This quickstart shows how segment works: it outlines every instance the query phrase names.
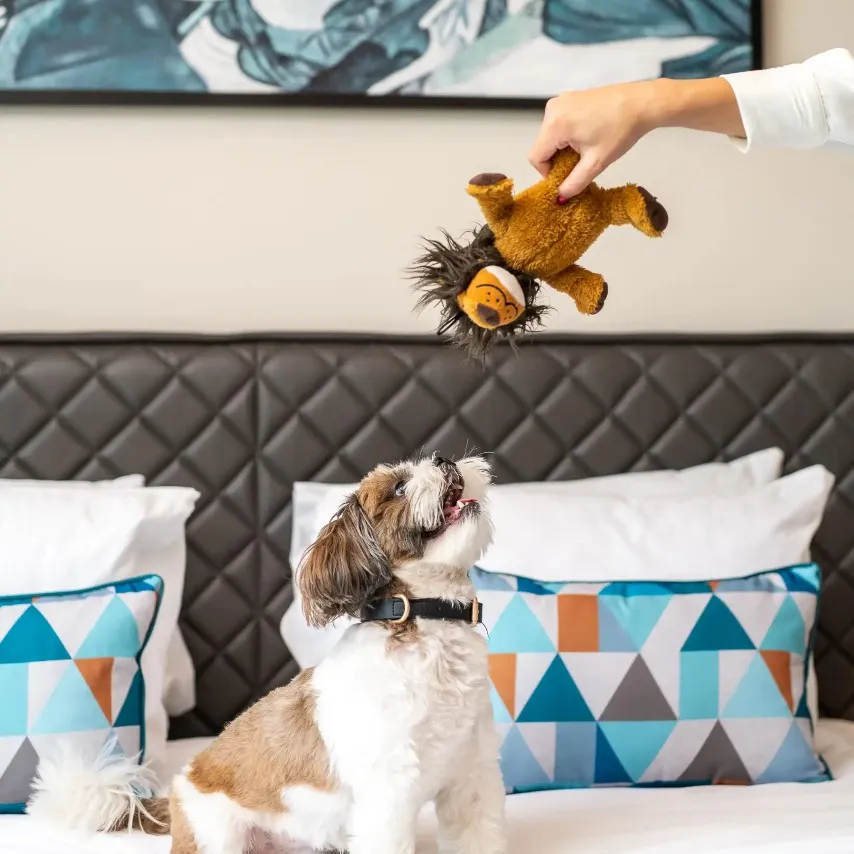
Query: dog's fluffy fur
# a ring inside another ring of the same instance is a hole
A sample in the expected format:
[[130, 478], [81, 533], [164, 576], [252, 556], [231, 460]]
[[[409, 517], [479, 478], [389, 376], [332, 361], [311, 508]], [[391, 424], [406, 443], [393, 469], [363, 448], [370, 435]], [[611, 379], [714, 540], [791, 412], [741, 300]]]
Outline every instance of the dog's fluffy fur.
[[[504, 794], [490, 700], [486, 644], [478, 629], [461, 621], [419, 620], [400, 625], [373, 621], [352, 625], [325, 661], [259, 701], [232, 723], [173, 780], [169, 799], [141, 799], [127, 769], [104, 757], [97, 767], [84, 767], [71, 756], [42, 767], [29, 812], [71, 827], [100, 831], [136, 826], [150, 833], [172, 833], [172, 854], [241, 854], [259, 831], [287, 838], [317, 851], [346, 851], [350, 854], [414, 854], [416, 817], [427, 802], [435, 802], [442, 854], [501, 854], [505, 853]], [[358, 614], [363, 605], [382, 596], [437, 597], [469, 604], [475, 595], [467, 572], [488, 545], [492, 534], [485, 495], [491, 474], [485, 461], [475, 456], [454, 464], [438, 458], [381, 466], [368, 474], [307, 552], [298, 574], [307, 621], [319, 627], [341, 616]]]

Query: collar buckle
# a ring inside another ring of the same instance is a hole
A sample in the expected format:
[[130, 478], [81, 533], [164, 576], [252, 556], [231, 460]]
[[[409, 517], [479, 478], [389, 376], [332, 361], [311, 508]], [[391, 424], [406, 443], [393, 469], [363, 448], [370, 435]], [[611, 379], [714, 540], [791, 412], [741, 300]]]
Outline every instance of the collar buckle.
[[411, 613], [411, 604], [409, 598], [402, 594], [389, 597], [393, 600], [400, 600], [403, 604], [403, 615], [399, 618], [390, 620], [388, 621], [394, 624], [402, 624], [408, 621]]

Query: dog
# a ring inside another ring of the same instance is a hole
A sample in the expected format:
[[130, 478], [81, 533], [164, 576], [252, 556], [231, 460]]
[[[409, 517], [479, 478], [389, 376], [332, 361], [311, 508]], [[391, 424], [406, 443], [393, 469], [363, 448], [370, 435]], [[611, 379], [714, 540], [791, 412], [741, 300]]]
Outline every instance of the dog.
[[487, 496], [492, 472], [483, 457], [471, 457], [455, 462], [436, 457], [377, 467], [366, 476], [307, 551], [297, 573], [306, 621], [318, 627], [344, 616], [359, 617], [321, 664], [300, 674], [287, 686], [275, 689], [229, 724], [211, 746], [196, 756], [172, 782], [169, 798], [138, 798], [134, 778], [140, 766], [112, 760], [90, 774], [72, 774], [68, 764], [42, 762], [28, 812], [80, 829], [108, 831], [132, 827], [149, 833], [172, 834], [171, 854], [242, 854], [259, 834], [289, 840], [315, 851], [357, 854], [414, 854], [417, 817], [426, 804], [435, 803], [441, 854], [506, 854], [505, 797], [489, 691], [487, 647], [478, 625], [480, 613], [468, 572], [492, 541]]

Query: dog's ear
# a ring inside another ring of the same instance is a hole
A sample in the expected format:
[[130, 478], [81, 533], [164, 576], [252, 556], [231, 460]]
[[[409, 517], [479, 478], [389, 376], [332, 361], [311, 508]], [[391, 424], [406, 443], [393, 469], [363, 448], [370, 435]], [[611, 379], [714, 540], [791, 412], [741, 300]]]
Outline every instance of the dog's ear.
[[304, 614], [309, 625], [319, 628], [342, 616], [357, 616], [360, 610], [378, 590], [390, 582], [392, 578], [388, 560], [378, 543], [369, 519], [354, 494], [348, 498], [330, 522], [323, 528], [315, 541], [308, 549], [301, 563], [298, 578]]

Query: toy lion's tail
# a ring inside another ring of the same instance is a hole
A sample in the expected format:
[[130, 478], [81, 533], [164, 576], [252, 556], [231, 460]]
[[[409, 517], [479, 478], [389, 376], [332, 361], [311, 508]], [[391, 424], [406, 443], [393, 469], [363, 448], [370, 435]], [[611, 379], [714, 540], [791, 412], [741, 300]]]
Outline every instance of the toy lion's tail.
[[170, 833], [169, 799], [147, 795], [156, 787], [156, 781], [150, 769], [123, 755], [113, 755], [109, 741], [95, 757], [85, 755], [80, 751], [65, 744], [55, 756], [40, 761], [27, 808], [28, 814], [65, 829], [85, 832], [139, 830], [152, 835], [164, 835]]

